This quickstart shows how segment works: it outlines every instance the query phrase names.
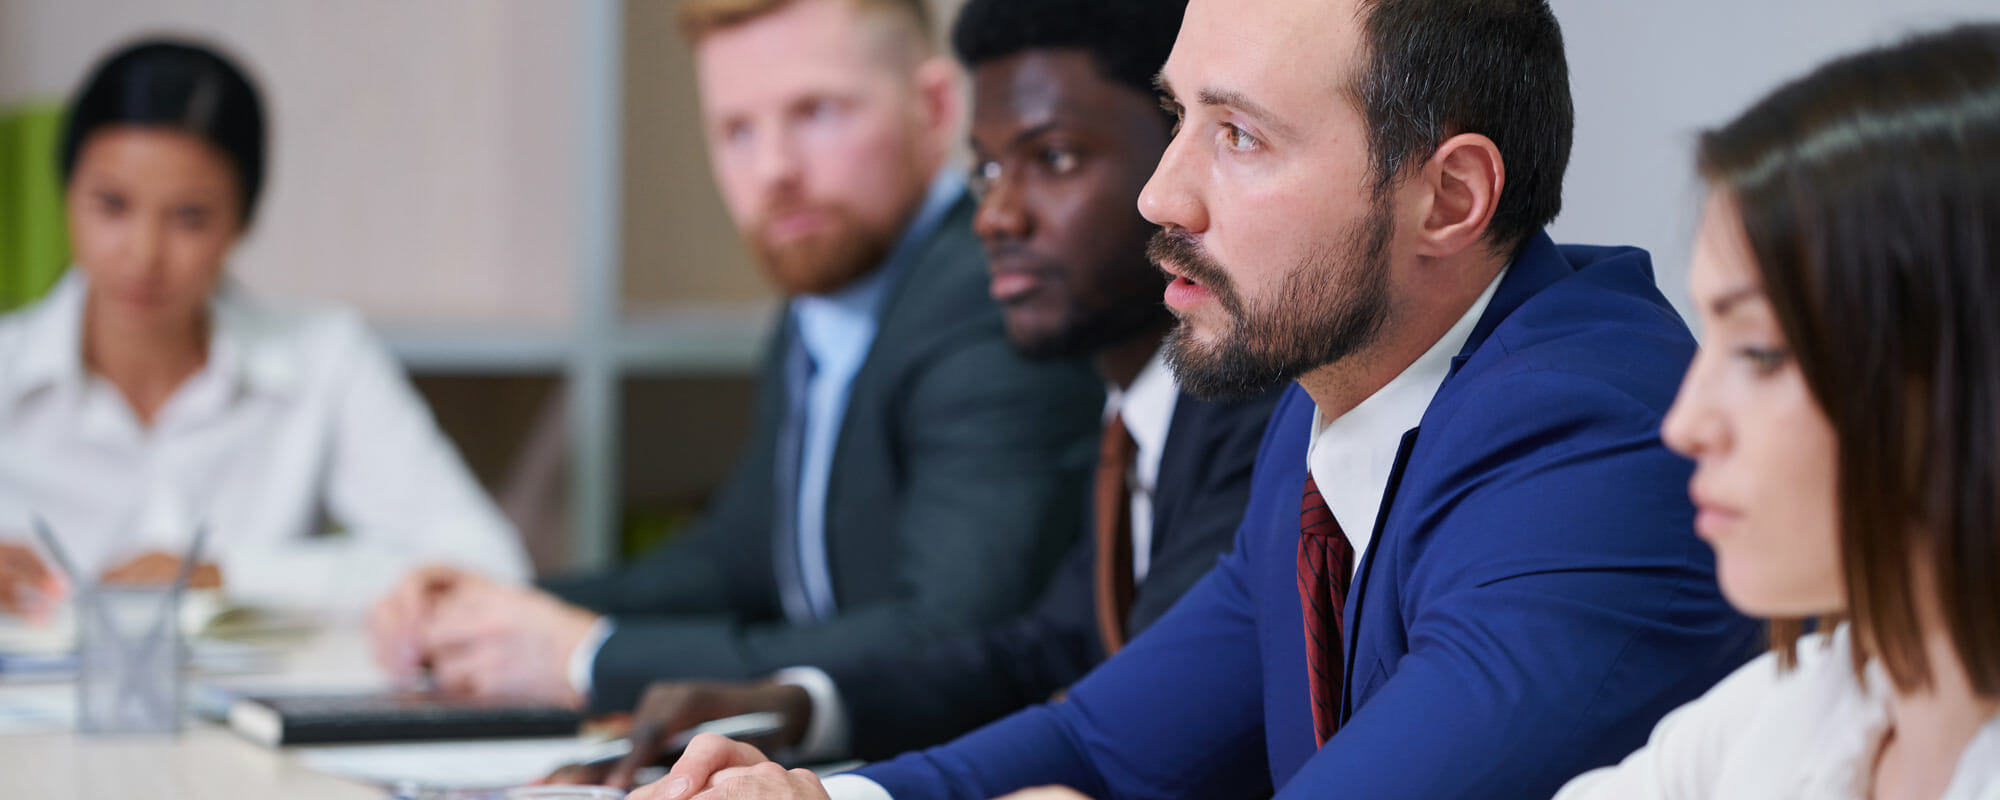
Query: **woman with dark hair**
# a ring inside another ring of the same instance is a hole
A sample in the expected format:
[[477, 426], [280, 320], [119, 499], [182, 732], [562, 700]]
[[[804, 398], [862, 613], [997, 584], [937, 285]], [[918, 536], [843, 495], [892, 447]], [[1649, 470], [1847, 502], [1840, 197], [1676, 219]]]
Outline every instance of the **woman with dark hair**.
[[1836, 61], [1779, 90], [1700, 142], [1699, 167], [1711, 190], [1698, 235], [1690, 282], [1707, 338], [1663, 427], [1667, 444], [1696, 460], [1697, 532], [1716, 548], [1721, 589], [1738, 609], [1772, 620], [1773, 651], [1661, 721], [1648, 745], [1619, 765], [1580, 776], [1560, 798], [2000, 798], [2000, 24], [1962, 27]]
[[265, 113], [257, 91], [241, 69], [205, 46], [157, 39], [128, 46], [98, 65], [71, 104], [58, 155], [75, 266], [46, 299], [0, 321], [0, 563], [0, 609], [44, 612], [63, 589], [27, 541], [36, 517], [46, 521], [81, 568], [118, 582], [169, 580], [196, 527], [211, 530], [195, 580], [252, 603], [325, 610], [362, 610], [406, 571], [422, 563], [447, 560], [508, 580], [525, 577], [525, 556], [512, 530], [471, 477], [393, 361], [350, 313], [263, 304], [226, 279], [225, 264], [253, 218], [265, 174]]

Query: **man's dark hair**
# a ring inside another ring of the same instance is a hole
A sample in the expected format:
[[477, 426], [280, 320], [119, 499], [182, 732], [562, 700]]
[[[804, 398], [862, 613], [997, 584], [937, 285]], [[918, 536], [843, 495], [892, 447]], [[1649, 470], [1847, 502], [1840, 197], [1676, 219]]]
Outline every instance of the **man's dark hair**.
[[95, 68], [69, 107], [58, 155], [59, 174], [65, 185], [72, 179], [77, 160], [90, 137], [103, 128], [117, 126], [158, 127], [189, 134], [213, 146], [235, 168], [240, 190], [242, 225], [250, 224], [262, 186], [266, 159], [265, 114], [258, 92], [244, 70], [210, 46], [184, 41], [153, 39], [132, 43], [105, 59]]
[[1574, 114], [1561, 30], [1546, 0], [1362, 0], [1359, 12], [1367, 52], [1365, 65], [1352, 89], [1368, 120], [1370, 154], [1376, 170], [1376, 191], [1385, 191], [1408, 171], [1424, 164], [1446, 138], [1464, 133], [1479, 133], [1495, 141], [1505, 164], [1505, 184], [1487, 235], [1495, 247], [1510, 253], [1560, 212], [1562, 184], [1571, 148]]
[[960, 12], [952, 31], [952, 44], [960, 60], [970, 69], [1032, 49], [1076, 49], [1088, 52], [1103, 77], [1128, 86], [1148, 96], [1155, 94], [1154, 79], [1172, 51], [1186, 7], [1186, 0], [969, 0]]

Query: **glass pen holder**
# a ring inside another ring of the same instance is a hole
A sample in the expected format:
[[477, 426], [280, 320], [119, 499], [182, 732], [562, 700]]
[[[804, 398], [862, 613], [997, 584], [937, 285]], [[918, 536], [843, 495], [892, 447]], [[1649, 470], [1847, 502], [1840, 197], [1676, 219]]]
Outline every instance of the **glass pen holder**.
[[75, 595], [77, 724], [82, 734], [153, 734], [176, 733], [182, 728], [182, 702], [187, 649], [178, 623], [181, 591], [173, 585], [99, 585], [81, 588]]

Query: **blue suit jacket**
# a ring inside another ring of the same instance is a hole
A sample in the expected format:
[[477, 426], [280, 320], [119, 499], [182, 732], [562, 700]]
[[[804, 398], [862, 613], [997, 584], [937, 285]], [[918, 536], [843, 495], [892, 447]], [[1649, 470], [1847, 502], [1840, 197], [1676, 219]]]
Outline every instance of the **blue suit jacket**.
[[1163, 619], [1072, 689], [1066, 702], [1030, 708], [945, 746], [864, 769], [898, 798], [985, 797], [1028, 785], [1060, 782], [1099, 797], [1228, 797], [1245, 796], [1389, 798], [1548, 797], [1570, 775], [1614, 761], [1638, 746], [1661, 715], [1705, 690], [1749, 657], [1758, 646], [1758, 628], [1729, 609], [1716, 587], [1711, 551], [1692, 534], [1687, 463], [1664, 448], [1656, 431], [1695, 346], [1684, 325], [1655, 287], [1642, 250], [1557, 246], [1540, 234], [1525, 245], [1417, 427], [1404, 436], [1373, 539], [1349, 597], [1344, 725], [1323, 749], [1313, 743], [1295, 558], [1312, 402], [1296, 389], [1280, 403], [1264, 440], [1236, 548]]

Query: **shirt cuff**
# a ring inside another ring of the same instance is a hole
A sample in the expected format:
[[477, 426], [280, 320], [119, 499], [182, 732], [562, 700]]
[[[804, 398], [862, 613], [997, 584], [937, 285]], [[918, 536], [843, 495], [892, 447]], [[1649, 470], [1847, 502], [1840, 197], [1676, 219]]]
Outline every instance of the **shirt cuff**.
[[594, 663], [604, 643], [615, 630], [615, 624], [607, 617], [600, 616], [569, 656], [567, 670], [567, 677], [570, 685], [579, 698], [587, 702], [593, 688]]
[[771, 678], [776, 684], [803, 688], [810, 698], [812, 713], [806, 732], [795, 753], [799, 759], [808, 762], [823, 762], [847, 757], [849, 749], [849, 726], [838, 689], [830, 675], [817, 667], [794, 667], [778, 671]]
[[895, 800], [884, 787], [868, 778], [850, 773], [829, 776], [822, 781], [822, 785], [832, 800]]

